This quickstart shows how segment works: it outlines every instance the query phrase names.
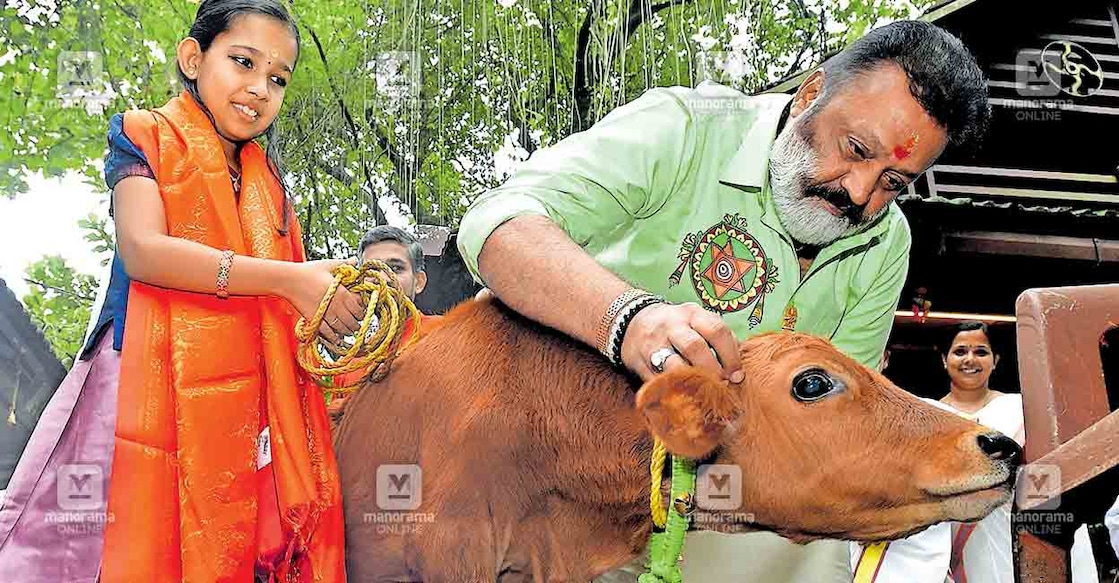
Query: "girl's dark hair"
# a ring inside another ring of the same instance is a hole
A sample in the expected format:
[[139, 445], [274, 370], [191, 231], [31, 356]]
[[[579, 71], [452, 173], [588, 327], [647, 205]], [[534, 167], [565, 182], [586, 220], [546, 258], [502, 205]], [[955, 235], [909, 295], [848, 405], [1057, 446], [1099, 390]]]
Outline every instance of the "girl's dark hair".
[[[990, 345], [991, 337], [987, 324], [979, 321], [966, 321], [949, 328], [949, 332], [945, 337], [941, 349], [942, 354], [946, 357], [949, 353], [957, 335], [963, 332], [973, 331], [978, 330], [982, 331], [987, 338]], [[992, 344], [992, 354], [994, 349]]]
[[[198, 9], [188, 36], [196, 40], [203, 52], [208, 50], [217, 36], [229, 30], [234, 20], [242, 15], [257, 14], [273, 18], [289, 26], [296, 42], [296, 62], [300, 43], [299, 30], [285, 6], [277, 0], [203, 0]], [[262, 134], [266, 140], [266, 153], [269, 169], [281, 186], [283, 193], [284, 202], [282, 211], [283, 223], [279, 231], [285, 237], [288, 233], [292, 204], [289, 190], [283, 178], [283, 172], [279, 154], [279, 142], [276, 138], [275, 119]], [[216, 131], [220, 133], [212, 114], [202, 100], [199, 94], [196, 81], [187, 77], [181, 67], [177, 67], [178, 79], [214, 125]], [[236, 144], [238, 153], [244, 141], [229, 140]]]

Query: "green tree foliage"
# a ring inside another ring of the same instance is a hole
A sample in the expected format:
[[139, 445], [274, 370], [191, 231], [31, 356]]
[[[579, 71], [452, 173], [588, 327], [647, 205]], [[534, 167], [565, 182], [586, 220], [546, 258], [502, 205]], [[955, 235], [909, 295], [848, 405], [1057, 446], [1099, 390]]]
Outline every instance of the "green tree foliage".
[[[93, 276], [79, 273], [60, 256], [53, 255], [44, 257], [28, 266], [25, 271], [25, 281], [30, 287], [30, 291], [21, 299], [33, 322], [42, 330], [52, 349], [64, 366], [69, 367], [80, 350], [97, 290], [97, 281]], [[90, 243], [93, 252], [101, 256], [103, 266], [108, 264], [115, 243], [106, 218], [91, 214], [77, 222], [79, 226], [85, 232], [84, 239]]]
[[102, 256], [101, 264], [103, 266], [107, 265], [111, 258], [111, 254], [115, 247], [114, 236], [109, 230], [110, 227], [107, 219], [91, 213], [85, 218], [79, 219], [78, 226], [85, 231], [84, 240], [90, 243], [94, 253]]
[[[358, 1], [290, 0], [302, 34], [301, 57], [278, 124], [286, 175], [293, 189], [309, 252], [316, 258], [348, 256], [366, 228], [379, 223], [455, 225], [474, 197], [501, 181], [512, 162], [591, 125], [608, 111], [654, 86], [693, 85], [708, 77], [753, 93], [815, 63], [880, 22], [914, 16], [932, 0], [364, 0]], [[77, 170], [99, 185], [108, 117], [124, 109], [157, 107], [181, 90], [175, 78], [175, 45], [187, 32], [198, 4], [187, 0], [8, 0], [0, 13], [0, 113], [10, 131], [0, 133], [0, 194], [12, 197], [26, 192], [25, 172], [38, 170], [50, 177]], [[90, 241], [105, 248], [106, 238]]]
[[89, 319], [90, 309], [96, 295], [97, 283], [94, 277], [78, 273], [60, 256], [47, 256], [27, 267], [26, 280], [31, 287], [30, 292], [21, 299], [32, 320], [42, 331], [59, 360], [67, 367], [71, 365], [75, 356], [81, 350], [81, 344]]

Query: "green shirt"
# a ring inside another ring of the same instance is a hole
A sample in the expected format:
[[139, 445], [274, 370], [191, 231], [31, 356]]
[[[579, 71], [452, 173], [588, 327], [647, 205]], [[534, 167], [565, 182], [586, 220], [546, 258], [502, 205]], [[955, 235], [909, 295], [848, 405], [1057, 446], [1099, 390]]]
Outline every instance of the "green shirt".
[[768, 159], [781, 117], [792, 97], [780, 93], [749, 97], [724, 86], [706, 82], [695, 89], [679, 87], [654, 89], [610, 113], [591, 128], [536, 152], [501, 186], [483, 194], [463, 217], [457, 242], [467, 266], [479, 281], [477, 259], [484, 242], [493, 230], [513, 217], [529, 214], [548, 216], [601, 264], [626, 281], [678, 303], [695, 302], [719, 313], [739, 339], [784, 328], [825, 337], [858, 361], [876, 368], [885, 348], [897, 302], [906, 277], [911, 236], [904, 214], [892, 203], [878, 220], [822, 249], [803, 279], [792, 240], [781, 225], [768, 187]]

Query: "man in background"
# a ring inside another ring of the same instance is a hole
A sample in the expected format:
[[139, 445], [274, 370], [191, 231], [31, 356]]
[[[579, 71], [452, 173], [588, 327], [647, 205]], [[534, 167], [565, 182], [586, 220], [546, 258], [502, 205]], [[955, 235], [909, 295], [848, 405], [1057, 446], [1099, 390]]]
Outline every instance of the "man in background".
[[[358, 247], [359, 264], [375, 260], [383, 261], [393, 272], [407, 298], [414, 302], [417, 295], [423, 292], [426, 287], [428, 279], [424, 267], [424, 254], [420, 242], [412, 235], [402, 229], [382, 224], [373, 228], [364, 235]], [[407, 343], [413, 334], [424, 334], [439, 317], [425, 315], [421, 313], [418, 330], [415, 324], [409, 322], [405, 324], [401, 344]], [[328, 411], [333, 424], [337, 424], [344, 412], [346, 397], [336, 397], [328, 404]], [[356, 379], [348, 375], [337, 384], [348, 384]], [[364, 371], [352, 375], [364, 375]]]
[[424, 290], [427, 284], [427, 275], [424, 269], [424, 256], [422, 246], [414, 236], [397, 227], [384, 225], [375, 227], [365, 234], [359, 245], [358, 253], [360, 262], [364, 263], [373, 260], [383, 261], [392, 269], [409, 299], [414, 301], [416, 296]]

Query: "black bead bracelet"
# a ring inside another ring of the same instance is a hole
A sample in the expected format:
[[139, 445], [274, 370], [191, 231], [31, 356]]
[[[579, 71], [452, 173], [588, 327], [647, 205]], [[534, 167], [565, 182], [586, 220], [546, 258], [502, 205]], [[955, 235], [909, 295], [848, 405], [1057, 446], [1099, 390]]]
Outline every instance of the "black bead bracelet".
[[642, 310], [653, 305], [666, 303], [665, 299], [657, 296], [650, 296], [643, 297], [629, 305], [618, 317], [618, 325], [611, 340], [610, 360], [615, 366], [624, 367], [621, 354], [621, 349], [624, 338], [630, 324], [637, 314]]

